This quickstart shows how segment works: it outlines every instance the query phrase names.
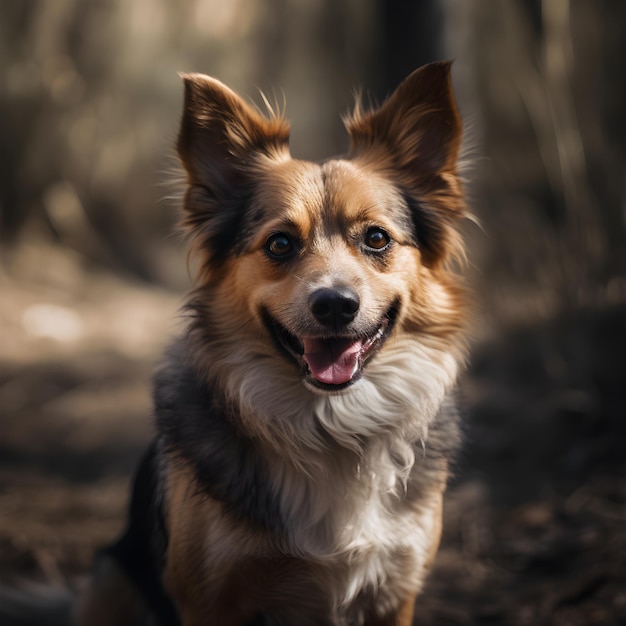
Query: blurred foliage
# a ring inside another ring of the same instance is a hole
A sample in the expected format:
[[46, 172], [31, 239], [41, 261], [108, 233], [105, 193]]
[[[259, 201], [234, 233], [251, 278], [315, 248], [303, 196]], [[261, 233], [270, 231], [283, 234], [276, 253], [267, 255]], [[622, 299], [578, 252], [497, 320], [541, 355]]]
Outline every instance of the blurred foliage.
[[626, 126], [622, 112], [626, 98], [626, 81], [620, 67], [626, 48], [626, 4], [607, 0], [592, 3], [581, 0], [506, 0], [494, 3], [471, 2], [464, 5], [471, 38], [465, 46], [473, 62], [473, 89], [478, 108], [481, 160], [477, 168], [476, 210], [487, 231], [483, 257], [475, 260], [484, 272], [483, 291], [490, 300], [499, 291], [499, 313], [515, 318], [553, 315], [573, 307], [603, 305], [626, 298], [626, 189], [623, 182], [626, 159]]
[[[336, 138], [340, 122], [338, 112], [348, 107], [351, 85], [369, 70], [370, 38], [374, 28], [374, 7], [352, 2], [333, 3], [241, 0], [184, 0], [173, 4], [164, 0], [137, 0], [131, 3], [120, 0], [26, 0], [0, 5], [0, 67], [1, 71], [0, 126], [1, 227], [4, 242], [17, 242], [29, 227], [36, 227], [91, 260], [146, 278], [177, 282], [164, 251], [172, 242], [164, 241], [175, 222], [175, 210], [160, 198], [176, 192], [176, 163], [173, 152], [182, 92], [177, 71], [201, 71], [215, 75], [237, 89], [254, 97], [258, 87], [282, 103], [281, 86], [289, 93], [289, 108], [297, 111], [294, 150], [306, 156], [321, 156], [330, 145], [331, 150], [344, 149], [344, 141]], [[298, 130], [299, 119], [306, 127]]]
[[626, 298], [626, 255], [624, 218], [625, 78], [619, 67], [625, 51], [626, 3], [608, 0], [518, 0], [482, 1], [322, 0], [182, 0], [174, 4], [163, 0], [25, 0], [0, 4], [0, 226], [7, 264], [21, 243], [40, 236], [78, 254], [83, 261], [175, 287], [187, 281], [178, 243], [169, 237], [176, 220], [175, 203], [163, 199], [176, 194], [177, 163], [172, 150], [182, 100], [177, 71], [200, 71], [215, 75], [240, 92], [255, 97], [258, 88], [280, 103], [285, 99], [293, 125], [292, 150], [297, 157], [320, 158], [346, 149], [339, 113], [350, 108], [353, 87], [362, 86], [379, 101], [412, 68], [436, 58], [455, 58], [455, 81], [460, 103], [473, 137], [469, 160], [473, 209], [486, 231], [469, 230], [474, 264], [482, 269], [476, 279], [484, 298], [502, 317], [545, 316], [573, 306]]

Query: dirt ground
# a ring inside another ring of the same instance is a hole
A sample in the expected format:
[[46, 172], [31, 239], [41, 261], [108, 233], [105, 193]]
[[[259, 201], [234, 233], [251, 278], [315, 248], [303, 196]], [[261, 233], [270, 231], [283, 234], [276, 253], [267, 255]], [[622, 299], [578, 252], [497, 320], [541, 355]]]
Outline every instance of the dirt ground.
[[[446, 499], [444, 539], [436, 564], [417, 609], [416, 625], [500, 625], [611, 626], [626, 623], [626, 306], [585, 311], [497, 334], [475, 346], [472, 363], [461, 387], [465, 417], [466, 444]], [[48, 264], [33, 263], [35, 251], [0, 277], [0, 582], [26, 578], [75, 587], [87, 576], [94, 550], [114, 538], [122, 527], [130, 474], [150, 434], [150, 374], [168, 337], [176, 330], [173, 321], [182, 296], [106, 275], [85, 272], [78, 261], [55, 255], [54, 250], [47, 252]]]

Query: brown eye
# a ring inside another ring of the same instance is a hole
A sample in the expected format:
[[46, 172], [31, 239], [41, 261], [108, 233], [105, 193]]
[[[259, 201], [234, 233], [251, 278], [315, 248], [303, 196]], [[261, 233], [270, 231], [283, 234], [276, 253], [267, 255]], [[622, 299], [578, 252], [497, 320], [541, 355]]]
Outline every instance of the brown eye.
[[365, 245], [372, 250], [381, 251], [387, 247], [391, 240], [388, 234], [380, 228], [376, 227], [368, 228], [365, 238]]
[[294, 243], [290, 237], [283, 233], [275, 233], [268, 238], [265, 245], [265, 249], [270, 257], [279, 258], [283, 258], [292, 254], [295, 249]]

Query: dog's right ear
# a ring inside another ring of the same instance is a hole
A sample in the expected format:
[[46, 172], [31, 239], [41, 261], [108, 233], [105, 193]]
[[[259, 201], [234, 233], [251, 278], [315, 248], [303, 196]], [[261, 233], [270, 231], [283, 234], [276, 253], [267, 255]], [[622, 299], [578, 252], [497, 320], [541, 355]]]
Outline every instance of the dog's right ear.
[[279, 159], [288, 158], [289, 124], [280, 116], [265, 117], [218, 80], [202, 74], [180, 74], [184, 82], [185, 92], [184, 106], [177, 146], [179, 155], [187, 172], [189, 184], [202, 185], [217, 199], [229, 197], [233, 190], [243, 184], [253, 169], [256, 158], [265, 156]]
[[274, 114], [266, 118], [219, 81], [201, 74], [183, 74], [185, 93], [184, 107], [177, 146], [178, 152], [187, 174], [187, 189], [184, 197], [182, 227], [191, 237], [191, 253], [199, 253], [201, 261], [199, 276], [208, 280], [216, 268], [236, 247], [237, 235], [240, 231], [255, 175], [264, 160], [285, 160], [290, 158], [288, 149], [289, 125], [283, 118]]

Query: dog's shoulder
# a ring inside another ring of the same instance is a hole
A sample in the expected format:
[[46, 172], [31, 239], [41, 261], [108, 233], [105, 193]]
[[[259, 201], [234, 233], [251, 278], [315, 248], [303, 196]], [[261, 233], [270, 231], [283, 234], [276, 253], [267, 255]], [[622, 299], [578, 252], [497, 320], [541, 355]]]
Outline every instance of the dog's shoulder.
[[196, 483], [196, 491], [207, 495], [221, 502], [225, 509], [237, 517], [248, 519], [272, 531], [281, 530], [283, 523], [279, 503], [268, 478], [266, 463], [251, 439], [238, 427], [228, 403], [218, 387], [209, 385], [189, 358], [185, 339], [180, 339], [167, 351], [166, 356], [154, 379], [154, 402], [157, 431], [169, 462], [182, 462], [189, 467]]

